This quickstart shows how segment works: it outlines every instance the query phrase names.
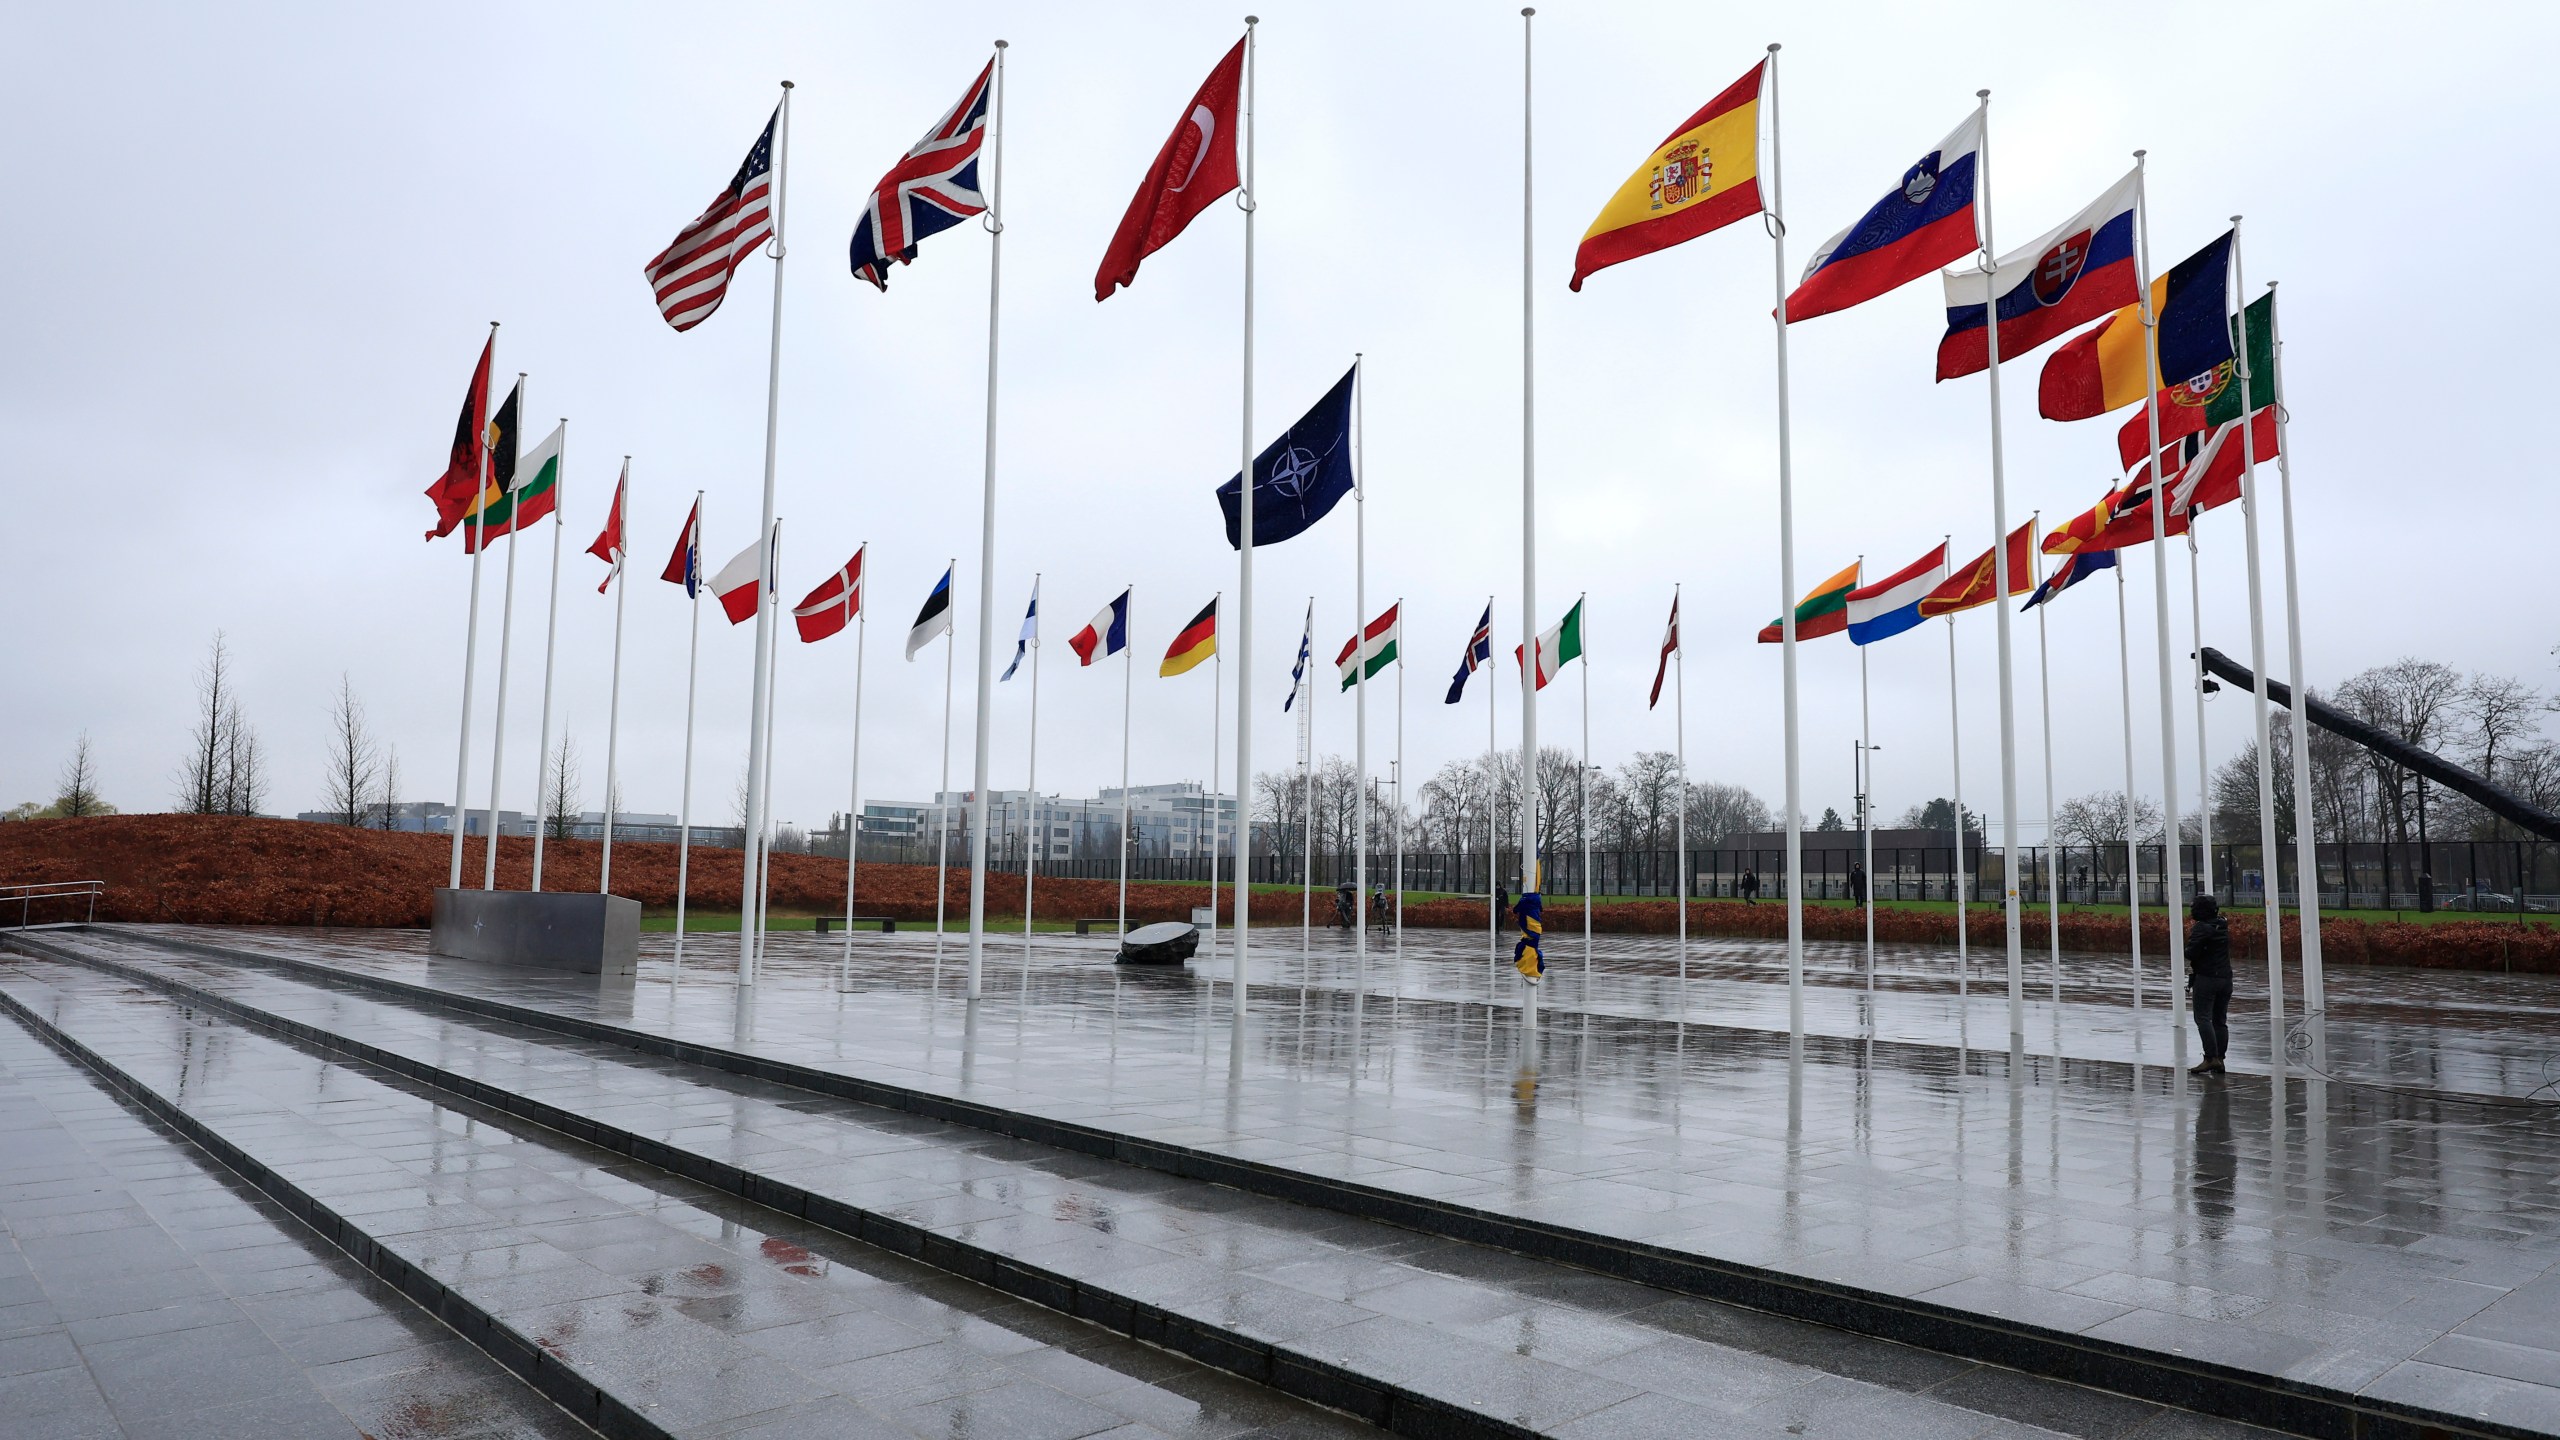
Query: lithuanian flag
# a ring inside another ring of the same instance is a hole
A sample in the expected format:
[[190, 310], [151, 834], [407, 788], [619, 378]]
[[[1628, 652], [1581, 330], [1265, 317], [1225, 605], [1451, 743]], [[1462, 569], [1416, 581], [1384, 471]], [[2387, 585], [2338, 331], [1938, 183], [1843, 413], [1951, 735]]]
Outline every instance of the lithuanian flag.
[[[1822, 582], [1806, 595], [1795, 609], [1797, 639], [1801, 641], [1844, 632], [1848, 624], [1848, 594], [1860, 586], [1861, 562], [1854, 563]], [[1759, 643], [1783, 643], [1783, 620], [1782, 616], [1762, 629], [1757, 636]]]
[[1757, 182], [1758, 101], [1766, 65], [1764, 61], [1674, 130], [1622, 184], [1587, 231], [1578, 248], [1571, 288], [1579, 292], [1584, 279], [1597, 270], [1687, 241], [1764, 210]]
[[1160, 677], [1170, 677], [1185, 673], [1217, 652], [1217, 615], [1220, 599], [1214, 598], [1177, 636], [1169, 648], [1160, 667]]

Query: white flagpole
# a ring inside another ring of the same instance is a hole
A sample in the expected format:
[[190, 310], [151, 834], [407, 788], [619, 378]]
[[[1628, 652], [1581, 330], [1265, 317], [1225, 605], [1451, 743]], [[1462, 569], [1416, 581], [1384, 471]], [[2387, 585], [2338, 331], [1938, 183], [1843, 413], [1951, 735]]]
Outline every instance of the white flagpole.
[[[1219, 856], [1217, 838], [1219, 814], [1218, 783], [1221, 768], [1223, 651], [1213, 653], [1213, 703], [1211, 736], [1212, 768], [1207, 798], [1207, 815], [1210, 831], [1208, 876], [1210, 905], [1206, 952], [1212, 961], [1217, 955], [1217, 911], [1219, 903]], [[1237, 982], [1241, 987], [1242, 977], [1237, 976]]]
[[[2058, 835], [2056, 830], [2049, 660], [2046, 614], [2051, 602], [2051, 596], [2037, 606], [2042, 729], [2042, 751], [2045, 797], [2046, 858], [2045, 873], [2048, 908], [2050, 1002], [2053, 1008], [2058, 1036], [2061, 999], [2060, 884], [2062, 876]], [[2030, 550], [2038, 586], [2045, 580], [2040, 539]], [[2035, 513], [2035, 535], [2040, 535], [2040, 510]]]
[[1401, 595], [1397, 601], [1396, 720], [1396, 737], [1393, 787], [1395, 806], [1391, 822], [1395, 856], [1393, 877], [1395, 900], [1393, 913], [1396, 993], [1400, 995], [1403, 976], [1404, 925], [1403, 920], [1405, 885], [1403, 823], [1405, 811], [1403, 786], [1406, 778], [1404, 766], [1404, 678], [1405, 666], [1401, 643]]
[[[1365, 599], [1365, 469], [1360, 455], [1362, 427], [1354, 427], [1355, 466], [1355, 599], [1354, 632], [1351, 641], [1351, 662], [1355, 688], [1354, 887], [1355, 993], [1365, 994], [1369, 900], [1368, 862], [1369, 850], [1368, 822], [1371, 798], [1366, 761], [1366, 631], [1370, 618]], [[1360, 399], [1359, 387], [1355, 383], [1355, 400]], [[1355, 354], [1355, 372], [1361, 358]]]
[[2132, 997], [2138, 1042], [2143, 983], [2138, 856], [2140, 840], [2137, 818], [2137, 795], [2130, 678], [2129, 639], [2126, 594], [2125, 567], [2120, 550], [2114, 567], [2118, 577], [2120, 676], [2125, 774], [2125, 806], [2127, 889], [2132, 967]]
[[1490, 616], [1495, 597], [1489, 594], [1487, 610], [1487, 655], [1484, 662], [1488, 728], [1486, 817], [1488, 840], [1485, 869], [1488, 897], [1488, 1004], [1493, 1002], [1499, 981], [1500, 890], [1498, 875], [1499, 845], [1498, 765], [1497, 718], [1498, 671], [1494, 664]]
[[2281, 865], [2274, 805], [2267, 659], [2255, 473], [2253, 376], [2250, 364], [2245, 282], [2240, 239], [2241, 217], [2234, 215], [2231, 259], [2233, 288], [2243, 297], [2237, 364], [2242, 403], [2243, 467], [2241, 501], [2243, 510], [2253, 679], [2252, 703], [2257, 754], [2257, 776], [2262, 886], [2265, 914], [2271, 1071], [2280, 1077], [2286, 1067], [2280, 884]]
[[778, 584], [778, 535], [780, 520], [777, 516], [768, 562], [776, 573], [764, 601], [776, 612], [775, 624], [770, 628], [765, 668], [763, 766], [755, 781], [758, 793], [765, 797], [765, 825], [758, 835], [758, 887], [756, 900], [754, 961], [758, 977], [769, 937], [769, 911], [772, 858], [779, 827], [770, 803], [770, 781], [775, 755], [774, 732], [776, 721], [775, 696], [778, 690], [778, 663], [780, 631]]
[[[2214, 863], [2213, 809], [2208, 762], [2209, 736], [2206, 726], [2205, 689], [2208, 680], [2201, 658], [2202, 645], [2199, 548], [2195, 527], [2197, 516], [2191, 514], [2186, 536], [2191, 594], [2191, 633], [2193, 641], [2193, 694], [2198, 730], [2196, 765], [2199, 787], [2200, 857], [2199, 893], [2213, 890], [2217, 881]], [[2153, 469], [2156, 489], [2165, 494], [2167, 486], [2160, 483], [2160, 466], [2155, 458]]]
[[1314, 736], [1313, 711], [1318, 690], [1315, 653], [1312, 644], [1312, 599], [1311, 595], [1305, 630], [1308, 668], [1298, 681], [1300, 697], [1307, 701], [1300, 720], [1302, 787], [1302, 978], [1311, 950], [1312, 882], [1312, 860], [1314, 841], [1314, 793], [1312, 763]]
[[2003, 810], [2003, 898], [2009, 1032], [2013, 1042], [2023, 1038], [2023, 969], [2016, 745], [2014, 700], [2010, 562], [2008, 554], [2000, 375], [2001, 357], [1996, 296], [1991, 294], [1990, 274], [1996, 262], [1988, 169], [1987, 89], [1977, 92], [1984, 118], [1984, 145], [1978, 162], [1988, 357], [1986, 372], [1991, 424], [1991, 463], [2001, 791]]
[[[2160, 483], [2160, 444], [2157, 388], [2145, 400], [2153, 483], [2152, 501], [2157, 655], [2164, 800], [2164, 907], [2167, 912], [2168, 979], [2174, 1064], [2183, 1069], [2187, 1046], [2184, 944], [2178, 913], [2183, 904], [2182, 857], [2178, 837], [2177, 776], [2166, 537], [2166, 487]], [[2152, 278], [2147, 239], [2147, 153], [2136, 149], [2139, 214], [2138, 237], [2138, 284], [2149, 374], [2158, 376], [2158, 318], [2151, 301]]]
[[1781, 553], [1782, 704], [1784, 739], [1788, 991], [1791, 1038], [1800, 1042], [1804, 1031], [1802, 833], [1797, 657], [1796, 584], [1794, 577], [1791, 440], [1786, 303], [1788, 287], [1782, 195], [1776, 73], [1779, 44], [1768, 45], [1767, 81], [1770, 145], [1768, 227], [1773, 243], [1775, 370], [1779, 420], [1779, 510]]
[[[674, 963], [675, 974], [681, 975], [689, 874], [690, 808], [698, 670], [700, 599], [701, 584], [689, 586], [689, 626], [690, 630], [685, 740], [680, 795], [679, 832], [679, 868], [676, 902]], [[698, 575], [700, 551], [699, 515], [704, 495], [698, 490], [688, 543], [693, 558], [691, 562]]]
[[1967, 897], [1972, 877], [1967, 868], [1967, 829], [1961, 782], [1961, 743], [1956, 634], [1953, 614], [1946, 617], [1949, 661], [1954, 854], [1950, 877], [1955, 907], [1959, 975], [1960, 1023], [1967, 1017], [1969, 990], [1969, 941], [1967, 919]]
[[[512, 596], [517, 529], [514, 516], [515, 489], [512, 479], [506, 496], [509, 508], [508, 555], [502, 605], [500, 648], [493, 728], [492, 763], [483, 890], [494, 890], [499, 834], [498, 810], [503, 762], [504, 732], [511, 637]], [[520, 372], [517, 386], [519, 430], [527, 407], [522, 400], [526, 376]], [[521, 453], [520, 435], [511, 434], [505, 439]]]
[[[946, 660], [945, 711], [942, 726], [942, 759], [939, 785], [936, 798], [936, 822], [938, 827], [936, 921], [933, 977], [937, 989], [944, 944], [944, 928], [947, 894], [947, 871], [950, 847], [948, 794], [956, 641], [955, 622], [945, 629]], [[956, 556], [949, 561], [952, 571], [956, 572]]]
[[[556, 624], [561, 532], [564, 527], [560, 492], [565, 476], [558, 476], [554, 483], [553, 533], [543, 685], [537, 753], [537, 806], [534, 830], [534, 847], [530, 890], [538, 893], [543, 889], [544, 825], [547, 796], [540, 772], [547, 755], [556, 645]], [[559, 469], [565, 471], [565, 417], [560, 421], [563, 441]]]
[[1865, 877], [1863, 902], [1865, 934], [1865, 980], [1869, 1009], [1866, 1025], [1871, 1034], [1874, 1023], [1873, 1004], [1876, 970], [1875, 902], [1875, 870], [1873, 862], [1873, 752], [1867, 646], [1859, 645], [1861, 696], [1861, 718], [1859, 798]]
[[989, 817], [995, 546], [997, 400], [1002, 221], [1001, 210], [1003, 85], [1006, 40], [996, 40], [988, 145], [993, 159], [985, 225], [990, 233], [990, 286], [978, 637], [971, 844], [971, 885], [969, 946], [966, 997], [973, 1001], [980, 998], [984, 943]]
[[[1029, 723], [1027, 729], [1027, 805], [1023, 924], [1025, 974], [1027, 983], [1033, 922], [1034, 883], [1041, 851], [1047, 843], [1048, 833], [1036, 786], [1037, 762], [1037, 729], [1040, 638], [1035, 617], [1034, 633], [1029, 637], [1031, 672]], [[1041, 576], [1036, 572], [1032, 605], [1036, 616]]]
[[[472, 498], [469, 516], [472, 559], [455, 790], [450, 820], [452, 833], [448, 887], [457, 890], [462, 887], [470, 729], [480, 587], [481, 557], [484, 549], [480, 511], [487, 486], [488, 450], [485, 433], [485, 419], [488, 408], [487, 385], [484, 378], [481, 388], [481, 407], [484, 419], [483, 434], [474, 440], [479, 460], [479, 482]], [[494, 361], [494, 337], [500, 322], [491, 322], [490, 356]]]
[[[608, 749], [599, 889], [600, 893], [610, 894], [610, 871], [613, 833], [618, 805], [618, 723], [619, 685], [628, 577], [626, 573], [628, 547], [627, 532], [616, 560], [613, 578], [616, 589], [615, 612], [615, 635], [609, 701]], [[617, 488], [618, 498], [626, 494], [629, 457], [625, 456], [624, 480]]]
[[[1685, 753], [1685, 636], [1679, 632], [1680, 586], [1675, 582], [1674, 620], [1675, 756], [1680, 781], [1675, 819], [1677, 931], [1677, 954], [1683, 1021], [1686, 1016], [1685, 1002], [1688, 965], [1689, 854], [1686, 844], [1686, 817], [1689, 795]], [[1871, 849], [1869, 871], [1872, 878]]]
[[[846, 930], [840, 964], [840, 979], [849, 977], [852, 948], [852, 928], [856, 902], [860, 801], [859, 768], [862, 707], [866, 667], [868, 605], [856, 600], [854, 616], [857, 630], [857, 659], [854, 692], [847, 823], [848, 856], [846, 902]], [[860, 585], [867, 588], [869, 580], [866, 540], [858, 547], [857, 556], [861, 563]]]
[[[1593, 852], [1589, 809], [1591, 762], [1589, 723], [1589, 662], [1586, 637], [1580, 680], [1582, 736], [1579, 763], [1579, 796], [1577, 820], [1583, 850], [1583, 1002], [1587, 1007], [1593, 966], [1593, 911], [1596, 901], [1593, 873]], [[1580, 610], [1587, 597], [1586, 593], [1577, 597], [1576, 611]], [[1577, 625], [1587, 630], [1587, 614], [1578, 618]]]
[[[1245, 212], [1240, 427], [1238, 690], [1237, 778], [1240, 796], [1252, 789], [1253, 565], [1254, 548], [1253, 461], [1254, 307], [1254, 221], [1257, 207], [1255, 110], [1259, 100], [1255, 42], [1259, 17], [1247, 15], [1246, 82], [1243, 109], [1245, 160], [1241, 206]], [[1248, 1000], [1246, 977], [1249, 905], [1240, 905], [1234, 920], [1234, 994], [1231, 1009], [1230, 1063], [1232, 1084], [1240, 1081]]]
[[755, 983], [753, 918], [761, 892], [757, 875], [758, 843], [764, 824], [765, 795], [755, 782], [763, 771], [769, 637], [776, 619], [767, 600], [771, 585], [779, 395], [779, 362], [782, 331], [789, 108], [793, 83], [783, 80], [774, 161], [773, 233], [767, 252], [775, 262], [768, 364], [768, 394], [760, 519], [756, 533], [764, 549], [759, 561], [759, 601], [756, 614], [755, 672], [751, 684], [751, 697], [748, 813], [743, 817], [739, 1008], [745, 1009], [747, 988]]
[[[1522, 232], [1523, 340], [1522, 558], [1523, 593], [1521, 823], [1520, 827], [1523, 892], [1542, 891], [1539, 839], [1537, 725], [1537, 690], [1541, 656], [1537, 654], [1536, 569], [1533, 109], [1533, 57], [1534, 7], [1523, 7], [1523, 228]], [[1537, 1017], [1537, 978], [1524, 976], [1521, 1023], [1525, 1035], [1534, 1034]], [[1543, 956], [1542, 936], [1536, 945]]]
[[[1132, 623], [1125, 612], [1122, 618], [1124, 634], [1124, 692], [1122, 794], [1121, 821], [1119, 829], [1119, 868], [1117, 933], [1125, 938], [1127, 927], [1128, 871], [1131, 841], [1130, 758], [1130, 740], [1133, 691], [1133, 667], [1134, 645], [1126, 633]], [[1134, 609], [1133, 584], [1124, 590], [1128, 609]]]
[[[2270, 326], [2277, 400], [2278, 451], [2286, 608], [2293, 702], [2292, 749], [2302, 981], [2302, 1013], [2309, 1039], [2309, 1065], [2316, 1074], [2325, 1070], [2325, 986], [2321, 954], [2319, 876], [2308, 752], [2307, 694], [2295, 548], [2290, 465], [2289, 413], [2285, 408], [2279, 306], [2270, 304]], [[2269, 282], [2268, 291], [2273, 297], [2277, 282]]]

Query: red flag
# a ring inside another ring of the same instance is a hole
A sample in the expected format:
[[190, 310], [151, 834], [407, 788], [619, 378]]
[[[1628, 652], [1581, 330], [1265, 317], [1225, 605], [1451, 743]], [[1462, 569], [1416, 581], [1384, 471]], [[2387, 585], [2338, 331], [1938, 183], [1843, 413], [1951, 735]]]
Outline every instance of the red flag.
[[451, 444], [447, 469], [425, 492], [437, 508], [438, 522], [425, 536], [429, 541], [450, 534], [467, 516], [473, 502], [483, 489], [485, 453], [483, 435], [487, 420], [487, 388], [494, 343], [493, 331], [475, 368]]
[[622, 518], [624, 497], [627, 488], [628, 462], [626, 458], [604, 529], [586, 551], [605, 562], [612, 568], [598, 589], [601, 595], [621, 573], [625, 549]]
[[700, 496], [692, 509], [661, 579], [685, 586], [689, 597], [698, 596], [702, 578], [700, 564]]
[[[1990, 603], [1997, 597], [1997, 576], [1993, 551], [1987, 550], [1975, 560], [1951, 571], [1948, 579], [1919, 602], [1922, 618], [1935, 618]], [[2035, 522], [2031, 519], [2008, 536], [2009, 594], [2030, 594], [2036, 582], [2033, 536]]]
[[1676, 591], [1658, 661], [1657, 673], [1653, 681], [1648, 706], [1649, 711], [1657, 705], [1671, 658], [1680, 648], [1678, 597]]
[[803, 643], [820, 640], [843, 630], [861, 609], [864, 550], [858, 550], [850, 561], [807, 595], [792, 611]]
[[1240, 94], [1246, 42], [1240, 39], [1195, 94], [1177, 127], [1165, 143], [1113, 237], [1095, 279], [1097, 303], [1107, 298], [1119, 287], [1132, 284], [1142, 259], [1174, 240], [1203, 209], [1241, 186], [1236, 151]]

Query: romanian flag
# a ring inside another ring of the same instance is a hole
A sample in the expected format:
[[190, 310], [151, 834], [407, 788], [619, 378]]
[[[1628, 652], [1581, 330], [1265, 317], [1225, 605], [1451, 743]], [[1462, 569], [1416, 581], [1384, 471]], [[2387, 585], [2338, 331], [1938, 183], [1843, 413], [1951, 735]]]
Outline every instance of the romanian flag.
[[[1853, 564], [1822, 582], [1806, 595], [1795, 609], [1797, 637], [1799, 641], [1845, 632], [1848, 625], [1848, 597], [1850, 592], [1859, 587], [1862, 561]], [[1783, 620], [1771, 622], [1758, 633], [1758, 643], [1783, 643]]]
[[1762, 62], [1674, 130], [1621, 185], [1586, 232], [1578, 248], [1570, 288], [1578, 292], [1584, 279], [1601, 269], [1682, 243], [1764, 210], [1757, 179], [1758, 102], [1767, 62]]
[[[2039, 413], [2048, 420], [2067, 421], [2091, 418], [2139, 401], [2158, 386], [2157, 370], [2148, 361], [2139, 305], [2123, 307], [2059, 348], [2044, 366], [2039, 383]], [[2166, 276], [2153, 281], [2155, 303], [2165, 286]]]
[[1217, 652], [1217, 619], [1220, 600], [1214, 598], [1173, 640], [1160, 666], [1160, 676], [1169, 677], [1183, 674]]
[[[1950, 572], [1949, 578], [1919, 603], [1922, 618], [1935, 618], [1993, 602], [1998, 593], [1995, 553], [1987, 549], [1979, 558]], [[2034, 558], [2034, 520], [2013, 531], [2007, 542], [2008, 589], [2011, 596], [2032, 592], [2037, 580]]]

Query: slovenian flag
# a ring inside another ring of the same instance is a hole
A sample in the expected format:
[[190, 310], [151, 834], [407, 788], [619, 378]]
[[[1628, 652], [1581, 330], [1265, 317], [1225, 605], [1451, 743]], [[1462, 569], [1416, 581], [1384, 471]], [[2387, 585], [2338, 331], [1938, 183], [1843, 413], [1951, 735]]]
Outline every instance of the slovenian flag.
[[1068, 642], [1083, 666], [1089, 666], [1099, 657], [1119, 653], [1128, 647], [1128, 614], [1131, 590], [1125, 590], [1108, 604], [1081, 630], [1071, 637]]
[[2000, 258], [1988, 275], [1973, 269], [1944, 272], [1948, 326], [1939, 348], [1936, 375], [1940, 382], [1988, 369], [1987, 305], [1997, 304], [2001, 359], [2013, 360], [2072, 329], [2139, 300], [2135, 238], [2140, 173], [2128, 174], [2084, 210], [2027, 245]]
[[1851, 591], [1847, 597], [1847, 631], [1853, 643], [1863, 646], [1904, 632], [1922, 623], [1921, 601], [1945, 580], [1948, 546], [1943, 542], [1909, 565], [1878, 582]]
[[951, 588], [956, 562], [954, 562], [940, 579], [920, 609], [905, 645], [905, 656], [910, 662], [922, 647], [937, 637], [950, 635], [952, 631]]
[[1899, 183], [1860, 218], [1816, 250], [1798, 288], [1786, 299], [1785, 318], [1791, 323], [1831, 313], [1877, 297], [1959, 259], [1978, 247], [1975, 204], [1979, 157], [1984, 138], [1984, 115], [1978, 107], [1959, 127], [1905, 172]]

